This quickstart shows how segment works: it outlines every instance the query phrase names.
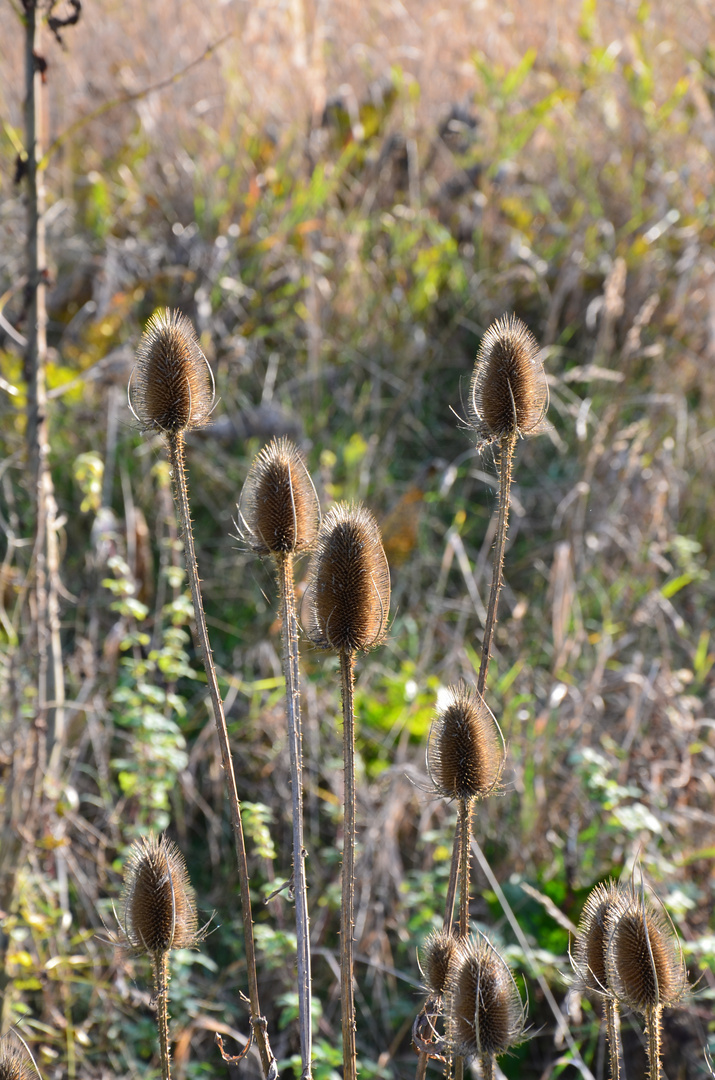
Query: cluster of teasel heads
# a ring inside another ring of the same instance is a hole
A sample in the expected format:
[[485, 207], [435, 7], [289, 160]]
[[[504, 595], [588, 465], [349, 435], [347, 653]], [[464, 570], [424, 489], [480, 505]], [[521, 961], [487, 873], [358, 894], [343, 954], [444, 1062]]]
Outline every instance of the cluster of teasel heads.
[[623, 1074], [619, 1011], [622, 1005], [644, 1018], [646, 1033], [650, 1080], [658, 1080], [661, 1074], [661, 1034], [663, 1009], [674, 1006], [682, 999], [688, 988], [687, 975], [682, 954], [673, 925], [659, 902], [647, 895], [643, 882], [636, 886], [635, 875], [626, 886], [610, 881], [594, 888], [583, 909], [572, 960], [576, 975], [575, 988], [591, 998], [602, 1000], [613, 1080], [620, 1080]]
[[[412, 1030], [422, 1076], [429, 1059], [454, 1061], [456, 1080], [460, 1080], [466, 1060], [478, 1058], [484, 1077], [493, 1076], [496, 1058], [522, 1039], [526, 1013], [510, 967], [483, 934], [469, 935], [471, 822], [474, 805], [498, 789], [506, 750], [501, 730], [484, 697], [502, 579], [514, 452], [518, 438], [545, 430], [548, 392], [538, 346], [526, 327], [513, 316], [497, 320], [485, 335], [474, 365], [466, 411], [479, 448], [495, 446], [499, 464], [500, 488], [492, 580], [476, 688], [461, 683], [445, 692], [430, 732], [426, 765], [435, 793], [459, 806], [443, 929], [427, 938], [420, 960], [429, 996]], [[311, 1076], [311, 973], [302, 801], [302, 744], [298, 655], [298, 628], [293, 571], [294, 557], [312, 551], [302, 612], [304, 634], [315, 646], [337, 652], [340, 662], [343, 714], [345, 789], [340, 949], [344, 1076], [350, 1080], [357, 1076], [353, 993], [353, 898], [355, 817], [354, 738], [354, 667], [356, 654], [378, 645], [387, 633], [391, 580], [377, 524], [365, 507], [339, 503], [321, 519], [318, 498], [301, 454], [286, 440], [276, 440], [258, 454], [251, 467], [237, 509], [236, 529], [248, 546], [275, 563], [281, 611], [293, 806], [293, 883], [296, 906], [298, 985], [303, 1079]], [[251, 1033], [256, 1038], [265, 1077], [276, 1070], [259, 1004], [246, 857], [228, 737], [205, 624], [193, 542], [183, 451], [184, 432], [207, 423], [214, 405], [214, 380], [188, 319], [169, 311], [153, 316], [142, 339], [128, 393], [130, 408], [144, 429], [163, 434], [168, 444], [199, 637], [215, 716], [230, 801], [240, 879], [251, 1011]], [[609, 887], [587, 907], [575, 954], [582, 989], [642, 1011], [654, 1035], [650, 1050], [653, 1080], [657, 1077], [661, 1008], [675, 1000], [684, 987], [682, 960], [677, 966], [664, 922], [644, 899]], [[136, 843], [129, 857], [120, 938], [131, 950], [149, 954], [155, 970], [163, 1077], [170, 1076], [166, 1002], [170, 948], [195, 945], [201, 938], [183, 859], [170, 841], [149, 839]], [[635, 977], [621, 961], [630, 944], [652, 966]], [[459, 888], [459, 920], [454, 926], [454, 906]], [[602, 944], [592, 944], [600, 929]]]

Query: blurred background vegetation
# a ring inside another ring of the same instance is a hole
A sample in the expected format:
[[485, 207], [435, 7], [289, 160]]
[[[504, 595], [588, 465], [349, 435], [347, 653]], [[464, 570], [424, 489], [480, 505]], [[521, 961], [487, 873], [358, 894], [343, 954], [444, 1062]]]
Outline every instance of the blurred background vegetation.
[[[677, 924], [697, 993], [666, 1020], [666, 1075], [704, 1074], [703, 1046], [714, 1048], [715, 765], [712, 486], [715, 463], [715, 51], [715, 18], [709, 0], [557, 2], [256, 0], [254, 4], [86, 3], [79, 24], [46, 41], [50, 459], [61, 519], [61, 614], [68, 725], [58, 773], [37, 777], [32, 591], [33, 553], [25, 433], [25, 190], [12, 178], [23, 149], [23, 33], [17, 1], [0, 6], [0, 411], [0, 687], [0, 904], [4, 1027], [19, 1020], [47, 1078], [158, 1075], [148, 972], [101, 941], [120, 887], [122, 855], [137, 834], [167, 828], [185, 852], [201, 906], [216, 926], [201, 952], [181, 954], [171, 982], [178, 1077], [223, 1076], [212, 1036], [247, 1033], [239, 907], [220, 767], [191, 620], [162, 442], [142, 438], [126, 407], [125, 388], [143, 323], [157, 306], [179, 307], [196, 323], [221, 398], [211, 427], [190, 437], [187, 455], [200, 569], [247, 820], [262, 997], [284, 1077], [297, 1050], [293, 912], [283, 887], [290, 873], [290, 794], [274, 586], [270, 571], [231, 537], [235, 507], [252, 456], [273, 434], [288, 434], [303, 448], [323, 502], [362, 498], [379, 517], [393, 574], [393, 623], [387, 644], [358, 664], [358, 1051], [363, 1077], [412, 1077], [411, 1024], [420, 1000], [416, 947], [440, 919], [455, 810], [427, 793], [424, 743], [440, 687], [475, 676], [490, 572], [496, 473], [489, 450], [478, 456], [458, 416], [479, 339], [494, 316], [515, 310], [544, 346], [553, 432], [519, 445], [504, 592], [488, 691], [509, 746], [503, 793], [478, 807], [475, 834], [528, 942], [520, 945], [479, 866], [472, 920], [505, 949], [529, 989], [532, 1038], [501, 1065], [508, 1076], [576, 1075], [538, 979], [548, 982], [594, 1075], [603, 1076], [604, 1055], [592, 1006], [568, 996], [568, 930], [593, 884], [639, 859]], [[340, 1065], [337, 945], [342, 758], [335, 660], [303, 647], [308, 868], [316, 987], [318, 1080], [335, 1076]], [[645, 1072], [639, 1024], [626, 1022], [629, 1077]]]

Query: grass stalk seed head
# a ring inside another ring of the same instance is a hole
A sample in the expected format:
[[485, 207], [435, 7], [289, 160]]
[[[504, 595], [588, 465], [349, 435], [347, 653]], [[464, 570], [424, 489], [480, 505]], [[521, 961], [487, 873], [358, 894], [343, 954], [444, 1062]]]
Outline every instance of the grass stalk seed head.
[[304, 551], [313, 546], [320, 523], [320, 508], [316, 492], [301, 454], [287, 438], [275, 439], [255, 457], [247, 476], [238, 507], [238, 530], [256, 553], [279, 555]]
[[523, 322], [513, 315], [503, 316], [491, 325], [482, 339], [473, 370], [467, 407], [467, 422], [476, 433], [480, 443], [487, 444], [515, 434], [526, 436], [545, 430], [544, 421], [549, 399], [548, 388], [537, 342]]
[[434, 787], [444, 798], [480, 799], [490, 794], [498, 784], [504, 764], [505, 748], [502, 733], [491, 711], [476, 690], [461, 682], [458, 686], [448, 688], [444, 704], [439, 710], [430, 730], [426, 754], [427, 770]]
[[386, 632], [390, 599], [390, 574], [378, 527], [374, 517], [364, 506], [342, 503], [335, 506], [326, 514], [319, 531], [308, 574], [308, 585], [303, 604], [304, 631], [314, 644], [341, 652], [365, 651], [380, 643]]
[[149, 320], [137, 350], [135, 367], [129, 382], [128, 399], [131, 410], [144, 429], [159, 431], [168, 435], [174, 435], [206, 424], [213, 408], [215, 397], [213, 375], [199, 344], [190, 320], [179, 312], [166, 310], [154, 312]]

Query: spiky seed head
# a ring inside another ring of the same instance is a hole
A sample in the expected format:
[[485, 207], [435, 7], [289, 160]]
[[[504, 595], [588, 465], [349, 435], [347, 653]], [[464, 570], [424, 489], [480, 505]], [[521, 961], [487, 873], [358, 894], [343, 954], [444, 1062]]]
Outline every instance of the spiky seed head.
[[450, 933], [446, 931], [431, 931], [423, 943], [420, 959], [420, 965], [427, 987], [431, 993], [440, 996], [444, 993], [448, 980], [451, 965], [457, 952], [457, 939]]
[[663, 908], [653, 904], [643, 889], [637, 890], [631, 886], [624, 893], [620, 901], [609, 910], [606, 923], [608, 934], [606, 965], [608, 983], [618, 1001], [643, 1016], [653, 1008], [674, 1006], [687, 991], [687, 975], [682, 955], [674, 928]]
[[9, 1031], [0, 1041], [0, 1080], [36, 1080], [39, 1075], [26, 1047]]
[[200, 347], [190, 320], [179, 312], [166, 309], [154, 313], [149, 320], [137, 350], [135, 368], [130, 379], [128, 398], [133, 413], [145, 429], [159, 431], [171, 436], [204, 425], [208, 422], [214, 403], [214, 385], [211, 370]]
[[578, 928], [573, 956], [573, 963], [576, 974], [575, 986], [579, 991], [602, 997], [609, 992], [606, 959], [609, 933], [608, 924], [609, 915], [623, 899], [624, 888], [612, 880], [596, 886], [589, 895], [584, 906]]
[[461, 940], [452, 966], [445, 997], [445, 1010], [447, 1018], [447, 1039], [455, 1055], [470, 1058], [479, 1055], [500, 1055], [519, 1042], [523, 1035], [525, 1020], [525, 1009], [513, 975], [508, 965], [490, 942], [481, 935]]
[[304, 551], [312, 547], [317, 535], [320, 522], [320, 510], [316, 492], [302, 456], [294, 444], [287, 439], [275, 439], [255, 457], [245, 482], [238, 508], [238, 529], [256, 553], [279, 555]]
[[377, 522], [365, 506], [339, 503], [326, 514], [319, 531], [308, 574], [308, 585], [303, 604], [304, 629], [310, 640], [318, 646], [346, 652], [365, 651], [380, 643], [386, 633], [390, 599], [390, 576]]
[[513, 314], [499, 318], [489, 327], [482, 340], [474, 365], [467, 408], [467, 421], [483, 445], [499, 440], [508, 435], [530, 435], [546, 429], [543, 423], [548, 406], [548, 388], [537, 342], [523, 322]]
[[198, 928], [194, 891], [190, 883], [184, 858], [175, 843], [162, 834], [158, 839], [152, 835], [140, 838], [133, 843], [126, 863], [123, 902], [124, 923], [122, 927], [124, 942], [133, 952], [147, 954], [153, 957], [174, 949], [195, 947], [202, 935]]
[[487, 797], [497, 786], [504, 765], [505, 749], [501, 731], [491, 711], [476, 690], [462, 683], [447, 689], [443, 704], [439, 709], [430, 729], [426, 754], [427, 769], [434, 788], [442, 797], [472, 800]]

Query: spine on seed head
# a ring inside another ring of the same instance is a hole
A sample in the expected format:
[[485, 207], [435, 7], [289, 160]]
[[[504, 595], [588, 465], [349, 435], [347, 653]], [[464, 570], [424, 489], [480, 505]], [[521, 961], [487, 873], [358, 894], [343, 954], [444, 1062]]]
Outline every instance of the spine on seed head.
[[238, 529], [256, 553], [278, 555], [303, 552], [311, 548], [317, 536], [320, 520], [320, 510], [316, 492], [302, 456], [296, 447], [286, 438], [274, 440], [255, 457], [245, 482], [238, 508]]
[[305, 633], [314, 644], [341, 652], [365, 651], [380, 643], [386, 633], [390, 599], [390, 576], [378, 526], [372, 514], [364, 506], [341, 503], [335, 506], [326, 514], [319, 531], [309, 571], [309, 582], [303, 606]]
[[208, 421], [214, 404], [214, 386], [212, 373], [198, 342], [191, 321], [179, 312], [166, 310], [155, 312], [150, 319], [137, 349], [135, 369], [130, 380], [128, 395], [130, 408], [144, 429], [158, 431], [171, 436], [205, 425]]
[[500, 1055], [519, 1042], [523, 1036], [525, 1020], [525, 1009], [511, 969], [494, 947], [483, 935], [460, 940], [447, 985], [445, 1004], [448, 1041], [455, 1056], [466, 1057]]
[[426, 755], [428, 773], [435, 789], [443, 797], [470, 800], [484, 798], [492, 792], [498, 784], [504, 764], [505, 748], [500, 728], [484, 700], [475, 690], [463, 684], [448, 688], [444, 704], [439, 710], [430, 730]]
[[467, 421], [481, 442], [485, 444], [513, 435], [532, 435], [544, 430], [543, 423], [548, 406], [548, 388], [537, 342], [524, 323], [514, 315], [501, 317], [490, 326], [483, 338], [474, 365], [467, 408]]
[[0, 1041], [0, 1080], [37, 1080], [39, 1073], [35, 1064], [23, 1041], [16, 1037], [13, 1032], [8, 1032]]
[[168, 953], [172, 949], [195, 947], [203, 936], [198, 926], [194, 893], [183, 856], [176, 845], [162, 834], [158, 839], [152, 835], [138, 839], [131, 847], [126, 867], [123, 901], [124, 920], [122, 927], [124, 944], [136, 953], [143, 953], [153, 957]]

